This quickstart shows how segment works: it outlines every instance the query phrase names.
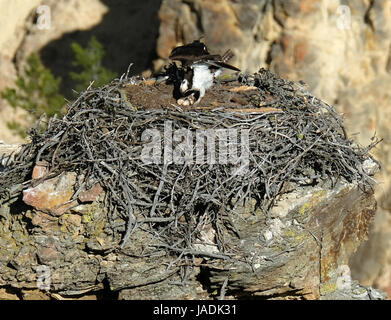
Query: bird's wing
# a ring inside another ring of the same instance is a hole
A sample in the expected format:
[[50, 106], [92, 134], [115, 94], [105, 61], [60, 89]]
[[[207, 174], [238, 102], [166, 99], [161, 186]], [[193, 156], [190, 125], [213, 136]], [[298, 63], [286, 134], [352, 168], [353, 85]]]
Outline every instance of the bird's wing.
[[181, 62], [184, 67], [200, 63], [206, 63], [206, 61], [220, 61], [222, 56], [218, 55], [209, 55], [211, 54], [204, 55], [184, 54], [176, 54], [174, 55], [170, 55], [170, 59], [173, 60], [177, 60]]
[[198, 41], [194, 41], [193, 43], [186, 45], [174, 48], [171, 53], [169, 57], [171, 60], [175, 60], [180, 61], [183, 67], [188, 67], [199, 63], [203, 63], [220, 68], [225, 68], [237, 71], [241, 70], [227, 63], [234, 55], [230, 49], [226, 51], [223, 55], [210, 55], [206, 47], [202, 42]]
[[241, 70], [236, 67], [222, 61], [208, 60], [203, 61], [203, 63], [205, 63], [209, 65], [214, 66], [218, 68], [224, 68], [229, 69], [240, 72]]
[[193, 41], [193, 43], [182, 46], [177, 47], [172, 50], [170, 54], [169, 58], [173, 60], [179, 60], [179, 58], [188, 57], [197, 57], [202, 56], [209, 55], [209, 53], [204, 43], [201, 42], [196, 40], [197, 41]]
[[234, 55], [234, 53], [229, 49], [222, 55], [222, 59], [221, 60], [225, 63], [229, 61]]

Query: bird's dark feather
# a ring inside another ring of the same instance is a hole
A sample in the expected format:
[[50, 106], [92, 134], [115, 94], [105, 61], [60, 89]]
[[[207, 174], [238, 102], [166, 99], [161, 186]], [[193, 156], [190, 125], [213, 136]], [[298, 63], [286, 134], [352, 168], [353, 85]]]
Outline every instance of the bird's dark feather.
[[226, 63], [231, 59], [233, 58], [234, 54], [229, 48], [223, 55], [222, 54], [221, 61], [222, 61]]
[[179, 60], [178, 58], [184, 57], [197, 56], [204, 56], [209, 55], [209, 53], [206, 47], [203, 43], [198, 40], [196, 40], [191, 43], [186, 45], [177, 47], [173, 49], [169, 57], [170, 59], [175, 60]]
[[[213, 55], [209, 53], [205, 45], [198, 40], [196, 40], [189, 44], [177, 47], [173, 49], [169, 57], [172, 60], [180, 61], [182, 66], [175, 74], [177, 92], [181, 94], [181, 98], [177, 100], [178, 104], [186, 106], [198, 103], [204, 95], [206, 90], [212, 86], [213, 80], [219, 73], [218, 71], [223, 68], [230, 69], [236, 71], [241, 71], [238, 68], [227, 63], [234, 55], [232, 51], [228, 50], [222, 55]], [[179, 76], [179, 70], [183, 73]]]
[[212, 66], [219, 68], [224, 68], [229, 69], [240, 72], [240, 71], [241, 70], [236, 67], [226, 63], [222, 61], [206, 60], [201, 62], [209, 65]]
[[204, 63], [217, 68], [225, 68], [237, 71], [241, 70], [227, 63], [234, 55], [230, 49], [226, 51], [223, 55], [213, 55], [209, 53], [206, 47], [203, 43], [198, 40], [196, 40], [191, 43], [186, 45], [177, 47], [173, 49], [169, 57], [172, 61], [173, 60], [181, 61], [182, 67], [186, 68], [195, 64]]

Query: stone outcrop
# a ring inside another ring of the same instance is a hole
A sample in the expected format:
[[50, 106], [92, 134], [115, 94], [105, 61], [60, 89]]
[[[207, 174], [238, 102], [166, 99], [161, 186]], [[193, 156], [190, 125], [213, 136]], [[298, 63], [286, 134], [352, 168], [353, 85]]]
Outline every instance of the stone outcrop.
[[[144, 249], [145, 244], [155, 242], [149, 233], [140, 230], [136, 231], [123, 249], [119, 250], [120, 236], [109, 232], [108, 215], [101, 198], [89, 204], [82, 204], [61, 212], [55, 211], [42, 212], [42, 207], [49, 207], [53, 201], [67, 203], [68, 197], [64, 198], [61, 193], [52, 194], [51, 199], [41, 198], [35, 203], [26, 201], [34, 207], [25, 208], [18, 214], [12, 214], [8, 205], [3, 205], [0, 209], [0, 285], [12, 288], [0, 293], [0, 297], [7, 299], [65, 299], [69, 296], [88, 297], [111, 295], [115, 292], [118, 299], [212, 299], [210, 292], [221, 294], [222, 285], [229, 294], [225, 298], [252, 297], [295, 299], [351, 299], [355, 300], [384, 299], [383, 295], [375, 290], [361, 286], [351, 279], [348, 263], [349, 258], [363, 240], [367, 238], [370, 223], [376, 211], [376, 202], [372, 192], [365, 192], [355, 184], [341, 182], [331, 190], [326, 184], [322, 187], [294, 187], [292, 191], [281, 197], [266, 220], [263, 212], [254, 211], [255, 202], [248, 201], [236, 209], [237, 220], [233, 221], [241, 238], [227, 234], [225, 240], [236, 253], [235, 260], [213, 259], [213, 256], [224, 255], [217, 250], [211, 250], [211, 258], [195, 258], [183, 285], [180, 278], [179, 266], [174, 263], [175, 258], [160, 251], [159, 255], [150, 258], [138, 256]], [[37, 290], [40, 274], [38, 269], [44, 266], [50, 281], [50, 291]], [[74, 193], [75, 174], [68, 174], [61, 177], [66, 188]], [[62, 188], [53, 179], [42, 182], [47, 188]], [[230, 280], [224, 285], [226, 279]]]
[[243, 70], [256, 71], [260, 67], [267, 67], [284, 77], [294, 80], [304, 80], [316, 95], [336, 106], [337, 110], [346, 115], [346, 123], [349, 134], [359, 133], [356, 140], [366, 145], [375, 131], [384, 141], [374, 152], [383, 166], [383, 170], [377, 177], [381, 184], [376, 193], [379, 215], [373, 225], [373, 237], [365, 243], [352, 263], [353, 273], [363, 281], [390, 290], [391, 256], [390, 246], [391, 232], [390, 208], [389, 204], [391, 185], [391, 167], [388, 160], [391, 156], [390, 141], [391, 133], [389, 123], [391, 98], [389, 90], [391, 82], [391, 2], [379, 0], [363, 0], [346, 3], [340, 0], [326, 1], [299, 0], [295, 1], [239, 1], [221, 0], [212, 2], [199, 0], [168, 0], [163, 3], [159, 14], [161, 21], [157, 50], [160, 59], [154, 63], [158, 69], [166, 60], [171, 49], [177, 45], [189, 42], [204, 35], [211, 52], [223, 52], [230, 47], [236, 55], [232, 62]]
[[[90, 28], [100, 22], [103, 16], [107, 11], [107, 7], [98, 0], [88, 1], [88, 3], [84, 1], [76, 0], [67, 1], [63, 0], [59, 1], [54, 0], [24, 1], [19, 0], [15, 1], [2, 0], [0, 3], [0, 12], [2, 12], [2, 31], [0, 37], [0, 92], [8, 87], [12, 87], [28, 55], [33, 52], [38, 52], [49, 43], [67, 33], [79, 30], [85, 30]], [[6, 121], [11, 121], [15, 119], [24, 119], [25, 113], [21, 110], [14, 111], [5, 101], [0, 99], [0, 140], [4, 140], [8, 143], [19, 143], [23, 141], [20, 137], [16, 136], [10, 132], [6, 125]], [[39, 29], [36, 23], [37, 8], [42, 5], [50, 7], [50, 29]]]

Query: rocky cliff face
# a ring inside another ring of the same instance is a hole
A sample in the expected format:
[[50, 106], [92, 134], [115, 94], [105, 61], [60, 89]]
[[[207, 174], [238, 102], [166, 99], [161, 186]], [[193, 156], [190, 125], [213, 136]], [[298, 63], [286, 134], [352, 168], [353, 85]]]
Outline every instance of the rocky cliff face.
[[[24, 1], [20, 0], [14, 1], [1, 0], [0, 3], [0, 9], [2, 19], [0, 41], [0, 91], [8, 87], [13, 86], [19, 72], [22, 68], [25, 59], [30, 53], [39, 51], [45, 46], [52, 41], [59, 38], [66, 33], [78, 30], [86, 30], [99, 23], [104, 15], [107, 11], [107, 7], [98, 0], [87, 1], [73, 0], [69, 1], [65, 0], [55, 1], [56, 0]], [[9, 143], [22, 142], [21, 138], [13, 135], [6, 126], [5, 122], [18, 118], [22, 118], [26, 115], [20, 110], [15, 113], [6, 102], [0, 99], [0, 139]], [[42, 5], [47, 5], [50, 9], [50, 28], [41, 30], [35, 22], [36, 18], [36, 9]]]
[[[261, 66], [269, 67], [284, 77], [294, 80], [305, 80], [316, 95], [337, 107], [338, 111], [346, 114], [346, 123], [350, 133], [359, 133], [356, 139], [363, 144], [367, 144], [374, 131], [384, 140], [375, 151], [377, 157], [384, 165], [377, 177], [381, 184], [376, 196], [378, 203], [378, 213], [372, 228], [370, 240], [362, 247], [351, 265], [356, 278], [367, 284], [374, 283], [391, 292], [390, 276], [391, 272], [391, 227], [390, 182], [391, 168], [389, 160], [391, 155], [389, 125], [391, 97], [389, 91], [391, 64], [390, 50], [391, 46], [391, 1], [369, 0], [350, 1], [347, 8], [342, 0], [321, 1], [317, 0], [235, 0], [166, 0], [162, 4], [159, 14], [161, 25], [156, 51], [159, 59], [155, 60], [155, 68], [160, 68], [175, 45], [191, 41], [204, 35], [210, 50], [219, 53], [230, 47], [236, 55], [232, 62], [244, 70], [255, 71]], [[2, 15], [0, 41], [0, 91], [13, 83], [26, 55], [31, 52], [58, 46], [58, 41], [64, 33], [88, 29], [100, 23], [103, 16], [108, 14], [109, 1], [53, 0], [40, 0], [32, 3], [20, 0], [0, 0], [0, 11]], [[140, 34], [136, 42], [143, 48], [145, 43], [138, 41], [155, 35], [151, 32], [143, 34], [144, 29], [128, 27], [136, 8], [127, 12], [130, 19], [120, 18], [117, 14], [112, 20], [118, 27], [111, 37], [115, 37], [117, 52], [123, 52], [123, 57], [128, 57], [129, 32]], [[50, 5], [53, 28], [38, 31], [33, 24], [35, 8], [41, 4]], [[23, 117], [19, 112], [15, 113], [0, 100], [0, 139], [10, 143], [21, 141], [10, 133], [3, 122], [12, 116]], [[159, 1], [145, 1], [156, 6]], [[118, 55], [109, 58], [119, 62]], [[144, 14], [139, 20], [146, 18]]]
[[160, 12], [161, 25], [157, 51], [160, 58], [155, 64], [158, 68], [167, 57], [174, 46], [191, 41], [204, 35], [206, 42], [213, 52], [222, 52], [228, 48], [232, 49], [236, 56], [232, 62], [244, 70], [256, 71], [260, 66], [266, 66], [287, 78], [294, 80], [304, 80], [315, 94], [336, 106], [338, 111], [345, 114], [347, 127], [350, 134], [358, 133], [357, 140], [366, 145], [374, 132], [384, 140], [375, 152], [383, 166], [382, 173], [378, 176], [381, 186], [376, 194], [379, 204], [379, 214], [373, 226], [372, 238], [361, 249], [352, 263], [354, 274], [361, 280], [367, 283], [374, 283], [390, 291], [391, 258], [390, 185], [391, 166], [389, 161], [391, 154], [390, 143], [391, 133], [389, 122], [391, 115], [391, 96], [389, 90], [391, 82], [391, 1], [365, 0], [350, 2], [346, 7], [344, 0], [318, 1], [308, 0], [286, 1], [281, 0], [241, 1], [220, 0], [216, 1], [190, 0], [168, 0], [163, 3]]
[[[85, 46], [93, 35], [105, 46], [106, 55], [103, 62], [105, 67], [120, 74], [126, 71], [130, 62], [135, 63], [133, 73], [140, 73], [150, 66], [155, 55], [155, 50], [158, 25], [158, 17], [157, 12], [160, 6], [161, 0], [130, 1], [94, 0], [90, 1], [72, 0], [44, 0], [34, 1], [27, 5], [24, 1], [14, 1], [0, 0], [1, 16], [5, 11], [6, 19], [1, 21], [2, 33], [0, 40], [0, 91], [13, 85], [14, 81], [21, 70], [26, 57], [32, 52], [40, 52], [43, 62], [55, 75], [63, 78], [61, 90], [68, 99], [71, 95], [74, 84], [69, 78], [69, 71], [73, 68], [72, 63], [74, 57], [70, 46], [73, 41]], [[18, 110], [16, 113], [9, 108], [5, 101], [0, 100], [0, 139], [8, 143], [23, 142], [20, 138], [11, 134], [4, 123], [15, 118], [22, 119], [26, 116]], [[39, 15], [35, 13], [41, 4], [50, 7], [51, 21], [51, 27], [47, 29], [38, 29], [37, 24]]]

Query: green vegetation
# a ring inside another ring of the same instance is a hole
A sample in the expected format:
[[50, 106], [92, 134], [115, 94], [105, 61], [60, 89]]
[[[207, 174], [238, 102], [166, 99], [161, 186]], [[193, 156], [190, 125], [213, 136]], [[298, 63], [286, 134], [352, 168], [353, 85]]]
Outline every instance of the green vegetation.
[[[49, 118], [55, 114], [60, 114], [64, 104], [64, 97], [60, 94], [59, 89], [61, 78], [55, 78], [49, 69], [45, 68], [37, 53], [33, 53], [28, 57], [26, 66], [22, 75], [18, 77], [15, 83], [16, 88], [7, 88], [1, 93], [2, 98], [6, 99], [13, 108], [19, 107], [27, 111], [33, 122], [40, 118], [41, 114], [46, 114]], [[26, 135], [27, 124], [16, 121], [11, 121], [7, 123], [8, 128], [25, 139]]]
[[102, 60], [105, 54], [103, 47], [97, 39], [93, 36], [90, 40], [87, 47], [83, 48], [79, 43], [72, 43], [72, 49], [74, 53], [75, 59], [73, 63], [74, 66], [79, 69], [79, 72], [69, 72], [70, 76], [75, 83], [75, 90], [80, 91], [85, 90], [89, 86], [91, 81], [94, 81], [94, 87], [98, 87], [107, 83], [117, 76], [116, 73], [110, 71], [102, 66]]
[[[28, 57], [24, 71], [17, 79], [15, 83], [15, 88], [7, 88], [0, 94], [14, 108], [19, 107], [27, 111], [33, 123], [37, 120], [44, 114], [48, 117], [54, 116], [55, 114], [60, 115], [65, 111], [65, 98], [60, 92], [60, 84], [62, 79], [60, 77], [56, 78], [49, 69], [44, 66], [38, 54], [34, 53]], [[84, 90], [89, 86], [91, 81], [94, 81], [94, 87], [101, 86], [109, 82], [116, 77], [116, 73], [110, 71], [102, 66], [102, 60], [105, 54], [103, 47], [95, 37], [92, 37], [85, 49], [77, 43], [72, 43], [72, 48], [74, 55], [73, 65], [79, 72], [70, 72], [69, 75], [74, 82], [74, 88], [78, 91]], [[18, 135], [25, 137], [27, 126], [17, 121], [7, 122], [8, 127]]]
[[23, 138], [26, 138], [27, 136], [27, 128], [20, 123], [16, 121], [11, 121], [7, 122], [7, 127], [12, 131]]
[[60, 113], [64, 102], [64, 98], [59, 92], [59, 86], [61, 82], [61, 78], [55, 78], [49, 69], [45, 68], [37, 54], [33, 53], [28, 57], [26, 66], [23, 75], [18, 77], [15, 84], [17, 88], [8, 88], [2, 93], [2, 97], [8, 101], [12, 107], [20, 107], [31, 113], [34, 118], [39, 118], [40, 115], [44, 113], [48, 116], [52, 116], [57, 113]]

